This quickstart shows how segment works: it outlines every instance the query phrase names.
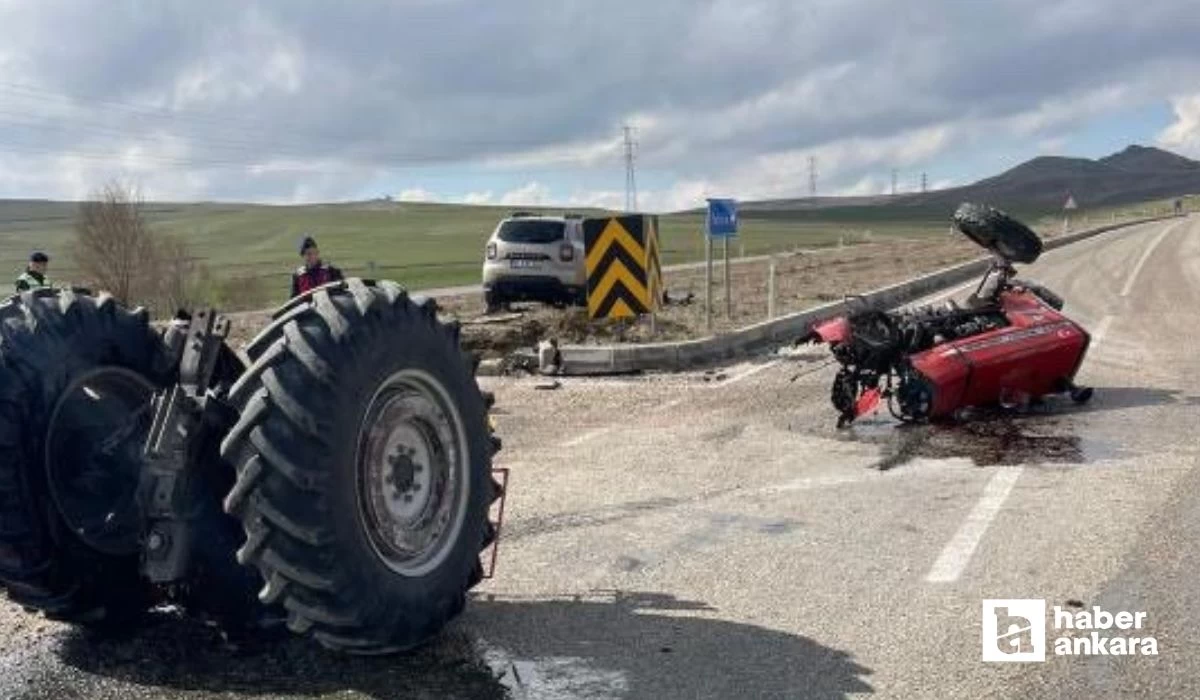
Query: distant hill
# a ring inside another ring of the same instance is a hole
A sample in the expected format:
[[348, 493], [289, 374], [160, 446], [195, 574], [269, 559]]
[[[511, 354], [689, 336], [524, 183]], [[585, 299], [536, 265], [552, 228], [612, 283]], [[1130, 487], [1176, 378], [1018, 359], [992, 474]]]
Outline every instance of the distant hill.
[[1200, 192], [1200, 162], [1157, 148], [1132, 145], [1121, 151], [1097, 160], [1052, 156], [1041, 156], [1025, 162], [1003, 173], [965, 186], [930, 192], [868, 197], [825, 197], [744, 203], [742, 209], [748, 213], [757, 212], [770, 216], [790, 212], [825, 210], [833, 208], [870, 206], [948, 209], [963, 201], [978, 201], [1014, 211], [1047, 211], [1060, 208], [1070, 194], [1082, 209], [1127, 204]]

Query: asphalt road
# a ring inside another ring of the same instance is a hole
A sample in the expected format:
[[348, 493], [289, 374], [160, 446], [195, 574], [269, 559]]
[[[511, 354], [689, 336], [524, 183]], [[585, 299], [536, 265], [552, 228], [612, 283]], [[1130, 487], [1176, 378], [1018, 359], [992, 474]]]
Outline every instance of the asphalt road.
[[[988, 418], [959, 427], [901, 427], [881, 415], [839, 432], [826, 398], [833, 371], [820, 348], [804, 349], [708, 373], [626, 379], [572, 379], [547, 392], [533, 379], [492, 379], [511, 483], [497, 577], [482, 585], [464, 617], [430, 647], [403, 658], [343, 661], [286, 638], [233, 657], [202, 626], [163, 616], [147, 631], [127, 639], [94, 640], [0, 607], [0, 698], [645, 698], [751, 698], [1200, 697], [1200, 612], [1196, 608], [1200, 554], [1199, 392], [1192, 385], [1200, 302], [1200, 218], [1128, 228], [1055, 251], [1021, 273], [1063, 294], [1070, 314], [1094, 332], [1093, 347], [1078, 379], [1097, 388], [1086, 408], [1061, 403], [1033, 415]], [[981, 662], [981, 600], [987, 598], [1045, 599], [1050, 606], [1147, 612], [1141, 635], [1157, 638], [1155, 657], [1057, 657], [1036, 665]]]

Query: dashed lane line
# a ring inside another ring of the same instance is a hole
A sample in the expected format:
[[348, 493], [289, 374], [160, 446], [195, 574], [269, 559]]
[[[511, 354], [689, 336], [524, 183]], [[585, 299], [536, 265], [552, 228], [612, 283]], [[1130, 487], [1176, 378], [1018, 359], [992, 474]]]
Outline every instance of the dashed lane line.
[[956, 581], [969, 563], [994, 518], [1001, 510], [1004, 503], [1023, 471], [1023, 467], [1006, 467], [998, 470], [988, 482], [980, 499], [955, 534], [947, 544], [926, 576], [926, 581], [932, 583], [950, 583]]

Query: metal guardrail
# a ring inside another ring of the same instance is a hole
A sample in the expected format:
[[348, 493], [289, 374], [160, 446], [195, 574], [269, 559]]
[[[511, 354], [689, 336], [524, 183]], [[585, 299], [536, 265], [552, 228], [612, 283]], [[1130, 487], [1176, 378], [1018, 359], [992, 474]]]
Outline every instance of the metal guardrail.
[[[587, 375], [625, 373], [640, 371], [678, 371], [732, 359], [772, 345], [791, 342], [805, 335], [815, 322], [846, 313], [850, 302], [838, 301], [787, 315], [724, 334], [694, 340], [664, 343], [597, 346], [561, 346], [562, 373], [568, 375]], [[983, 273], [992, 262], [991, 257], [984, 257], [871, 291], [856, 298], [854, 303], [887, 308], [893, 308], [963, 283]], [[1116, 223], [1049, 238], [1044, 241], [1044, 250], [1051, 250], [1118, 229], [1174, 218], [1170, 215]]]

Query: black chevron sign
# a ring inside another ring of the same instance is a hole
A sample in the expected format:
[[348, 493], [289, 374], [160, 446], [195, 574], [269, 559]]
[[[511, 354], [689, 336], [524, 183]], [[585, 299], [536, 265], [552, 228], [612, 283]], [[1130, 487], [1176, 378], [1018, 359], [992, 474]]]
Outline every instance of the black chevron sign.
[[602, 219], [588, 219], [584, 221], [586, 269], [588, 282], [588, 309], [590, 318], [623, 318], [656, 311], [661, 293], [661, 270], [658, 260], [657, 224], [656, 217], [632, 215]]

